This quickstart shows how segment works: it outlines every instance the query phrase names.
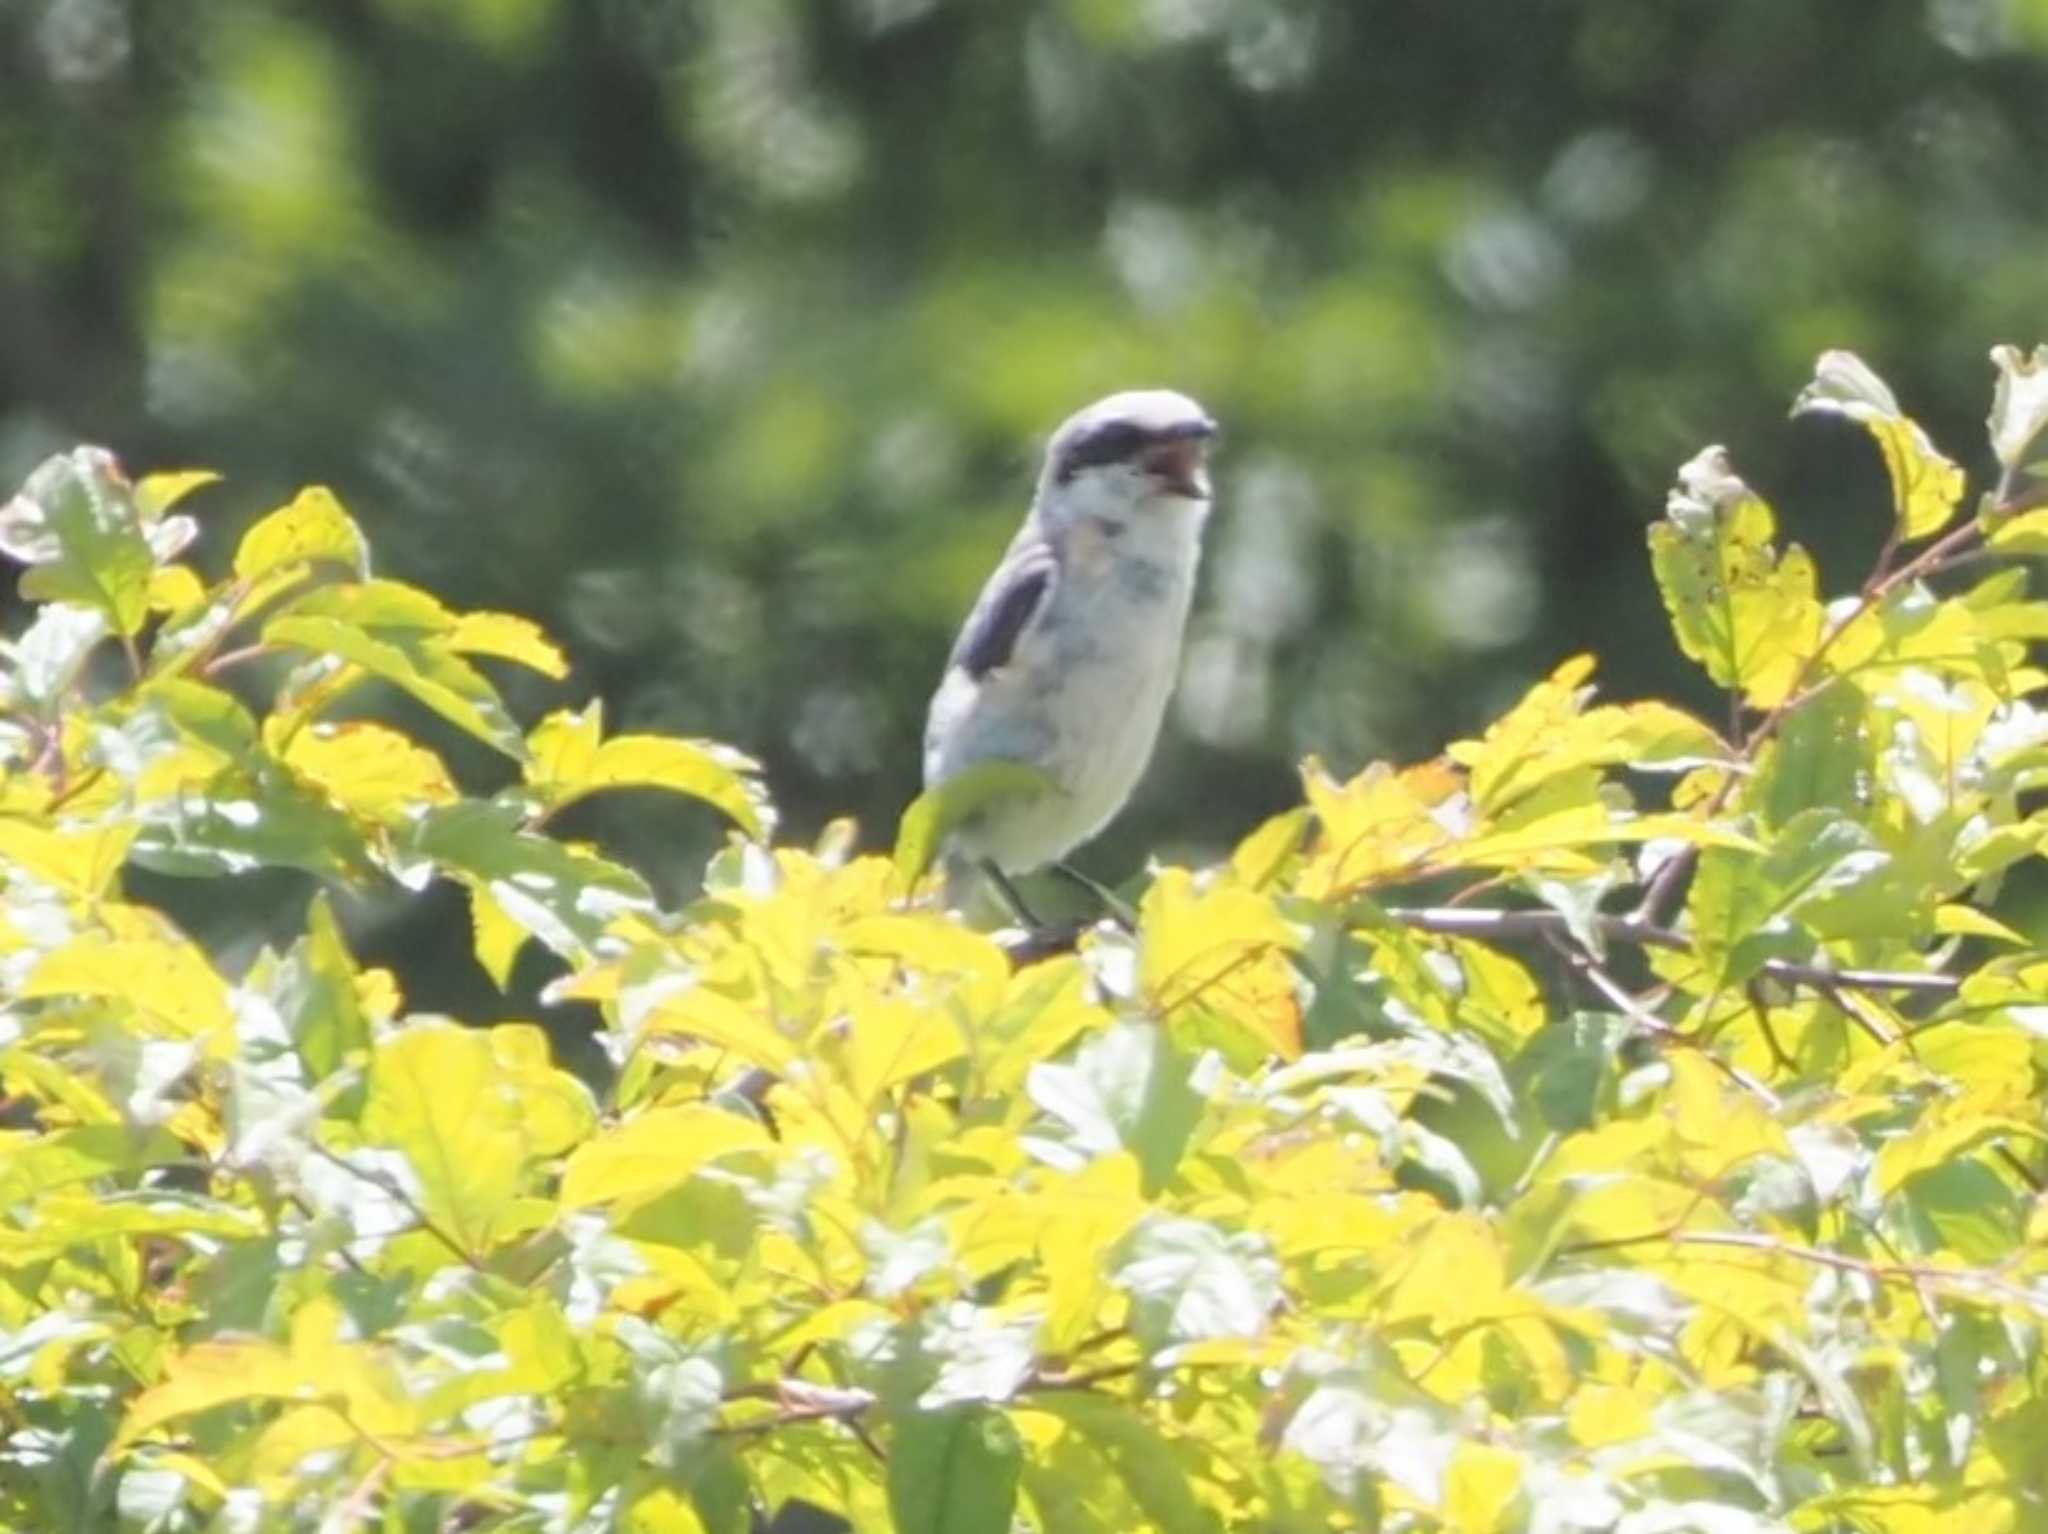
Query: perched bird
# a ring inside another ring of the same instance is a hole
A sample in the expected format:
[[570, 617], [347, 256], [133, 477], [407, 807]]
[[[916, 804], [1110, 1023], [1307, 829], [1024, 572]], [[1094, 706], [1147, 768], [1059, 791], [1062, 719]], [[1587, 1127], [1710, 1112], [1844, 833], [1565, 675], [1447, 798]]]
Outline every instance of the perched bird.
[[988, 762], [1020, 763], [1043, 774], [1031, 787], [992, 797], [954, 828], [948, 852], [981, 864], [1022, 920], [1037, 926], [1007, 877], [1057, 863], [1103, 828], [1126, 803], [1153, 751], [1177, 672], [1211, 492], [1205, 457], [1218, 426], [1193, 400], [1171, 390], [1114, 393], [1071, 416], [1051, 437], [1030, 511], [962, 628], [930, 706], [923, 750], [927, 790]]

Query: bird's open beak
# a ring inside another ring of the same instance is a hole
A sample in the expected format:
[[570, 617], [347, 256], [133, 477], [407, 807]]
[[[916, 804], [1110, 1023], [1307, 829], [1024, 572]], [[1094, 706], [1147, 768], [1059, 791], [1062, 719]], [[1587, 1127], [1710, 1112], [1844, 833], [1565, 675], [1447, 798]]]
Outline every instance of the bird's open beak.
[[1177, 428], [1143, 450], [1139, 459], [1146, 473], [1158, 479], [1171, 494], [1194, 500], [1207, 500], [1211, 494], [1206, 467], [1207, 445], [1216, 432], [1214, 421], [1202, 420]]

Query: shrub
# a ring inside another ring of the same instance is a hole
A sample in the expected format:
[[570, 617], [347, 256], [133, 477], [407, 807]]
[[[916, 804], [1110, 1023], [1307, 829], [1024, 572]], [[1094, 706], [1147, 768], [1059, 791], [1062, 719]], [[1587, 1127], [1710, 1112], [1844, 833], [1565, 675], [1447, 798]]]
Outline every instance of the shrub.
[[[1679, 643], [1731, 697], [1725, 727], [1659, 702], [1595, 702], [1589, 658], [1565, 661], [1484, 734], [1425, 764], [1338, 777], [1308, 762], [1305, 806], [1254, 830], [1219, 867], [1156, 870], [1131, 933], [1105, 922], [1070, 952], [1028, 964], [941, 911], [921, 867], [946, 804], [919, 805], [896, 859], [772, 845], [770, 804], [748, 759], [708, 742], [606, 733], [596, 704], [519, 729], [478, 662], [562, 675], [563, 657], [534, 626], [374, 576], [359, 529], [317, 488], [254, 524], [218, 581], [183, 560], [197, 527], [177, 506], [206, 476], [124, 477], [88, 448], [44, 464], [0, 518], [33, 610], [0, 679], [0, 1058], [7, 1128], [0, 1146], [0, 1510], [19, 1528], [739, 1531], [810, 1508], [905, 1534], [1012, 1530], [1968, 1531], [2044, 1526], [2040, 1039], [2048, 1025], [2048, 953], [1991, 910], [2001, 874], [2041, 850], [2048, 734], [2028, 647], [2048, 626], [2011, 557], [2048, 551], [2034, 458], [2048, 413], [2048, 353], [1998, 352], [1994, 486], [1961, 521], [1965, 480], [1855, 358], [1830, 353], [1800, 403], [1867, 426], [1896, 492], [1889, 539], [1862, 585], [1836, 601], [1717, 449], [1684, 466], [1649, 552]], [[477, 961], [501, 983], [530, 941], [560, 961], [549, 996], [598, 1004], [615, 1070], [596, 1089], [556, 1066], [536, 1025], [467, 1026], [407, 1011], [400, 976], [358, 964], [325, 894], [312, 895], [298, 939], [229, 973], [164, 914], [125, 895], [131, 867], [214, 880], [265, 867], [468, 892]], [[639, 786], [694, 796], [734, 825], [694, 904], [668, 912], [624, 862], [548, 834], [551, 817], [584, 795]], [[471, 794], [434, 746], [355, 706], [393, 690], [517, 767], [510, 787]]]

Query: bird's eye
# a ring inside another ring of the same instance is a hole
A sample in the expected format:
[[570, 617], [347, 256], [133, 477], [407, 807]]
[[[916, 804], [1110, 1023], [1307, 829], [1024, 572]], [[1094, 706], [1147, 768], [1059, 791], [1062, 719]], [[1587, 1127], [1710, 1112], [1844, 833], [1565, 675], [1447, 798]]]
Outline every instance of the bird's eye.
[[1084, 468], [1127, 460], [1135, 455], [1147, 440], [1147, 434], [1135, 424], [1125, 421], [1113, 421], [1099, 427], [1074, 441], [1067, 449], [1061, 463], [1058, 477], [1063, 483]]

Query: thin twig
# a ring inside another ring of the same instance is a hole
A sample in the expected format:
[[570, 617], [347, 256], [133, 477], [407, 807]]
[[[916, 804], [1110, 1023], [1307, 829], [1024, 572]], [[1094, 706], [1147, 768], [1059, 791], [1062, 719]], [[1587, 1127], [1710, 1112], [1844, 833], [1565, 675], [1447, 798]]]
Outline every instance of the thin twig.
[[[1385, 914], [1400, 925], [1437, 934], [1506, 941], [1543, 941], [1555, 935], [1575, 942], [1570, 924], [1563, 913], [1545, 910], [1498, 911], [1445, 907], [1387, 908]], [[1898, 991], [1947, 996], [1959, 991], [1960, 983], [1955, 977], [1937, 973], [1832, 967], [1773, 958], [1765, 961], [1761, 973], [1782, 983], [1824, 991], [1834, 988], [1874, 991]], [[1683, 933], [1631, 916], [1594, 916], [1590, 925], [1608, 942], [1683, 951], [1693, 946]]]
[[[1590, 955], [1560, 939], [1553, 939], [1561, 952], [1603, 995], [1635, 1023], [1654, 1035], [1680, 1046], [1696, 1044], [1672, 1025], [1650, 1011], [1607, 973]], [[1704, 1058], [1737, 1086], [1755, 1096], [1774, 1113], [1783, 1109], [1782, 1100], [1762, 1081], [1702, 1046], [1694, 1046], [1700, 1048]]]
[[235, 665], [273, 653], [274, 647], [266, 643], [258, 641], [219, 653], [200, 666], [200, 675], [209, 680]]

